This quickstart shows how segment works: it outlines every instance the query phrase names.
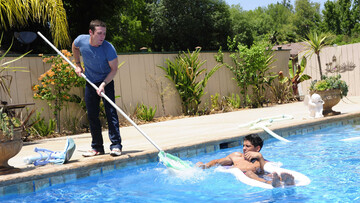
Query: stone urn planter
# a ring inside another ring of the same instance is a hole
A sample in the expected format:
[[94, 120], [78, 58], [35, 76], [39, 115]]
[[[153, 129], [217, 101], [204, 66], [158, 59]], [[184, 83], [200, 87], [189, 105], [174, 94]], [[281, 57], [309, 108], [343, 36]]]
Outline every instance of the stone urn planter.
[[310, 92], [311, 95], [315, 93], [319, 94], [324, 102], [323, 109], [323, 115], [326, 116], [337, 115], [341, 113], [332, 110], [332, 107], [339, 103], [341, 99], [341, 90], [339, 89], [332, 89], [330, 90], [325, 90], [321, 91], [317, 90], [313, 91]]
[[10, 159], [19, 153], [23, 145], [22, 136], [22, 129], [18, 128], [19, 129], [14, 129], [14, 131], [13, 136], [10, 137], [6, 135], [2, 134], [0, 134], [0, 174], [4, 174], [13, 172], [15, 168], [13, 167], [8, 164], [8, 160]]

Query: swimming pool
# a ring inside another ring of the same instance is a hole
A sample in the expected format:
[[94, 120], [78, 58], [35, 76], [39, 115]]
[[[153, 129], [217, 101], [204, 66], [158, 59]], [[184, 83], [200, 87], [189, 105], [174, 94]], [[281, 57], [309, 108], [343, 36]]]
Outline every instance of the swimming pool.
[[[30, 194], [0, 196], [0, 202], [50, 202], [58, 201], [63, 202], [206, 202], [290, 202], [360, 202], [360, 191], [359, 187], [360, 173], [360, 156], [359, 147], [360, 141], [358, 140], [348, 142], [340, 141], [341, 139], [360, 136], [360, 125], [351, 125], [327, 128], [304, 135], [294, 135], [286, 138], [293, 142], [285, 143], [272, 139], [266, 141], [261, 151], [266, 159], [282, 163], [284, 168], [295, 170], [307, 175], [312, 181], [310, 185], [302, 187], [280, 188], [269, 190], [245, 185], [234, 178], [231, 174], [216, 172], [212, 169], [204, 170], [197, 169], [185, 174], [178, 176], [171, 174], [161, 165], [156, 162], [135, 167], [129, 167], [102, 175], [84, 178], [70, 183], [56, 185]], [[235, 147], [195, 157], [188, 159], [194, 163], [198, 161], [207, 161], [225, 156], [233, 151], [242, 151], [242, 147]]]

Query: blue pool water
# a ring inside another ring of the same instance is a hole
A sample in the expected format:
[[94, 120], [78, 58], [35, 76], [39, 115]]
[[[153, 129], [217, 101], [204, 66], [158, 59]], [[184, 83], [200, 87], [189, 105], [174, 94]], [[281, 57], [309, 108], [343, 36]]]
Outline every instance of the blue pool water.
[[[0, 198], [0, 202], [52, 202], [56, 201], [63, 202], [209, 202], [330, 202], [360, 202], [360, 154], [359, 149], [360, 141], [358, 140], [348, 142], [340, 141], [341, 139], [360, 136], [360, 126], [353, 126], [332, 127], [304, 135], [295, 135], [287, 138], [293, 142], [285, 143], [272, 139], [266, 141], [261, 152], [266, 159], [283, 163], [282, 167], [301, 172], [309, 177], [312, 181], [310, 185], [301, 187], [279, 188], [271, 190], [248, 186], [238, 181], [231, 174], [218, 172], [212, 169], [206, 170], [197, 169], [178, 175], [170, 174], [162, 164], [154, 163], [118, 170], [102, 175], [86, 178], [69, 183], [56, 185], [34, 193], [18, 195], [8, 195]], [[242, 151], [242, 147], [237, 147], [206, 154], [188, 160], [194, 163], [201, 161], [206, 162], [216, 158], [221, 158], [235, 151]]]

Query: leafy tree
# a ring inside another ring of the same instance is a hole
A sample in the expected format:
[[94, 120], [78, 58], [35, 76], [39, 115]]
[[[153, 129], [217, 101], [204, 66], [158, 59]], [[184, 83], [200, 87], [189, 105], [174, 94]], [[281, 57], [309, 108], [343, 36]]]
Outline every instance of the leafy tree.
[[267, 12], [267, 8], [258, 7], [258, 8], [253, 11], [249, 11], [248, 13], [251, 20], [250, 23], [253, 24], [254, 30], [256, 36], [254, 37], [256, 41], [260, 40], [261, 42], [263, 35], [267, 34], [272, 31], [273, 31], [273, 26], [275, 25], [274, 21], [271, 17]]
[[360, 9], [358, 0], [344, 0], [332, 1], [328, 0], [325, 4], [325, 8], [323, 11], [324, 19], [322, 24], [325, 32], [331, 32], [337, 35], [335, 43], [340, 44], [354, 43], [359, 42], [360, 24]]
[[30, 0], [26, 1], [20, 0], [0, 0], [0, 28], [6, 30], [12, 27], [21, 27], [25, 26], [30, 22], [36, 22], [41, 23], [45, 26], [49, 26], [54, 43], [57, 46], [65, 47], [70, 45], [70, 39], [68, 31], [68, 26], [65, 9], [64, 9], [62, 0], [47, 1], [45, 0]]
[[352, 16], [354, 17], [352, 17], [355, 23], [359, 24], [360, 22], [360, 1], [358, 0], [354, 0], [352, 7]]
[[282, 5], [290, 11], [292, 11], [293, 7], [290, 1], [291, 0], [282, 0], [281, 5]]
[[281, 4], [277, 3], [279, 4], [270, 4], [265, 11], [265, 13], [267, 13], [271, 19], [272, 22], [271, 22], [275, 28], [275, 29], [279, 30], [284, 24], [288, 24], [291, 23], [291, 19], [292, 13], [289, 9]]
[[147, 8], [147, 4], [145, 0], [128, 0], [122, 1], [123, 3], [119, 8], [114, 11], [114, 14], [108, 24], [109, 26], [108, 32], [110, 36], [110, 40], [115, 47], [118, 52], [133, 52], [140, 51], [140, 47], [145, 47], [150, 45], [152, 41], [152, 36], [149, 29], [150, 29], [151, 21]]
[[270, 29], [274, 39], [273, 38], [273, 43], [277, 43], [281, 44], [284, 42], [294, 42], [296, 39], [296, 29], [293, 25], [292, 19], [294, 18], [294, 15], [292, 11], [292, 7], [287, 5], [288, 6], [284, 6], [283, 4], [278, 3], [276, 4], [270, 4], [265, 11], [265, 13], [269, 16], [270, 20], [269, 19], [266, 23], [271, 25]]
[[352, 33], [357, 34], [355, 35], [359, 35], [360, 31], [360, 1], [358, 0], [354, 0], [352, 7], [352, 16], [354, 23], [354, 30], [353, 28]]
[[309, 32], [318, 28], [321, 20], [320, 11], [320, 4], [318, 3], [312, 3], [308, 0], [296, 0], [295, 3], [295, 13], [293, 23], [296, 28], [297, 28], [296, 33], [302, 38], [306, 36]]
[[253, 44], [254, 40], [255, 33], [254, 28], [254, 24], [250, 21], [252, 21], [251, 17], [249, 14], [249, 12], [243, 11], [240, 5], [235, 5], [230, 8], [230, 12], [231, 26], [231, 31], [232, 35], [228, 37], [230, 38], [228, 39], [234, 40], [238, 43], [244, 44], [248, 46], [249, 47]]
[[338, 1], [339, 7], [340, 19], [339, 19], [341, 23], [340, 22], [342, 33], [347, 35], [351, 35], [351, 30], [353, 27], [354, 26], [352, 18], [351, 9], [350, 11], [351, 5], [352, 0], [340, 0]]
[[100, 0], [64, 0], [64, 7], [66, 11], [67, 16], [70, 23], [70, 35], [73, 40], [80, 34], [89, 34], [89, 24], [91, 20], [98, 19], [103, 21], [107, 23], [111, 18], [114, 15], [116, 8], [117, 10], [120, 4], [120, 1]]
[[335, 34], [341, 34], [341, 27], [340, 22], [341, 24], [340, 17], [340, 12], [338, 8], [337, 10], [337, 3], [332, 1], [330, 1], [328, 0], [324, 5], [324, 10], [322, 11], [323, 15], [323, 22], [325, 29], [325, 31], [332, 32]]
[[64, 0], [64, 4], [66, 9], [69, 20], [71, 23], [70, 32], [73, 39], [80, 34], [87, 34], [89, 29], [88, 27], [91, 20], [99, 19], [107, 23], [107, 35], [106, 39], [112, 43], [118, 52], [139, 51], [139, 47], [146, 46], [151, 42], [152, 38], [149, 31], [150, 20], [149, 15], [146, 9], [147, 4], [147, 0], [125, 0], [121, 1], [101, 0]]
[[231, 18], [232, 22], [232, 32], [233, 34], [231, 40], [235, 37], [235, 40], [250, 47], [255, 41], [261, 41], [264, 37], [268, 35], [273, 44], [274, 43], [292, 42], [296, 41], [296, 29], [292, 21], [294, 15], [292, 11], [292, 7], [287, 7], [282, 4], [279, 3], [275, 4], [269, 4], [266, 8], [262, 7], [258, 7], [257, 9], [250, 11], [243, 11], [240, 5], [232, 6], [230, 9]]
[[154, 37], [152, 45], [153, 48], [158, 51], [162, 50], [166, 51], [181, 50], [194, 49], [194, 47], [201, 46], [203, 50], [217, 49], [221, 45], [226, 45], [226, 38], [229, 34], [230, 26], [230, 16], [228, 7], [224, 1], [220, 0], [185, 0], [180, 3], [178, 1], [166, 0], [159, 0], [149, 5], [150, 16], [152, 19], [151, 32]]

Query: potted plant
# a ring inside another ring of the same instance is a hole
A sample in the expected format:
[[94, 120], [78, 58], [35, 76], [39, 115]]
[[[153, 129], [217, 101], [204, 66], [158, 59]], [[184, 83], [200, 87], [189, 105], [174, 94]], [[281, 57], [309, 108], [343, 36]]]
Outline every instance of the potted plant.
[[[21, 150], [23, 143], [21, 139], [24, 123], [14, 114], [12, 115], [5, 111], [5, 108], [1, 108], [0, 111], [0, 174], [4, 174], [9, 172], [9, 170], [14, 168], [8, 165], [8, 160], [17, 154]], [[10, 67], [9, 63], [10, 64], [20, 59], [30, 52], [28, 52], [10, 61], [4, 62], [5, 57], [11, 48], [12, 42], [10, 46], [7, 50], [0, 58], [0, 90], [10, 98], [11, 98], [10, 91], [12, 76], [8, 74], [8, 71], [27, 71], [23, 68], [19, 67]], [[2, 106], [6, 107], [7, 101], [1, 101]], [[1, 35], [0, 42], [0, 48], [1, 44], [3, 34]], [[27, 117], [26, 121], [29, 119]]]
[[4, 108], [0, 108], [0, 175], [5, 174], [11, 172], [15, 172], [18, 170], [12, 170], [15, 168], [8, 164], [8, 160], [13, 157], [20, 152], [23, 144], [23, 138], [27, 139], [25, 135], [33, 125], [39, 121], [39, 119], [35, 119], [33, 122], [29, 123], [30, 117], [34, 114], [35, 110], [34, 108], [31, 112], [27, 112], [27, 115], [23, 117], [21, 112], [16, 114], [13, 110], [11, 110]]
[[340, 99], [347, 95], [348, 91], [348, 86], [345, 81], [341, 80], [341, 75], [339, 74], [335, 76], [329, 76], [323, 75], [321, 80], [317, 81], [317, 80], [312, 81], [311, 85], [310, 86], [310, 95], [314, 94], [315, 93], [319, 94], [325, 103], [324, 102], [323, 109], [323, 115], [326, 116], [335, 115], [340, 114], [340, 112], [336, 112], [332, 110], [332, 107], [339, 103]]
[[7, 113], [3, 112], [3, 109], [0, 110], [0, 174], [7, 172], [8, 170], [14, 168], [8, 165], [8, 160], [13, 157], [20, 152], [20, 151], [22, 147], [23, 143], [21, 139], [22, 138], [22, 134], [21, 121], [18, 119], [14, 117], [9, 117]]

